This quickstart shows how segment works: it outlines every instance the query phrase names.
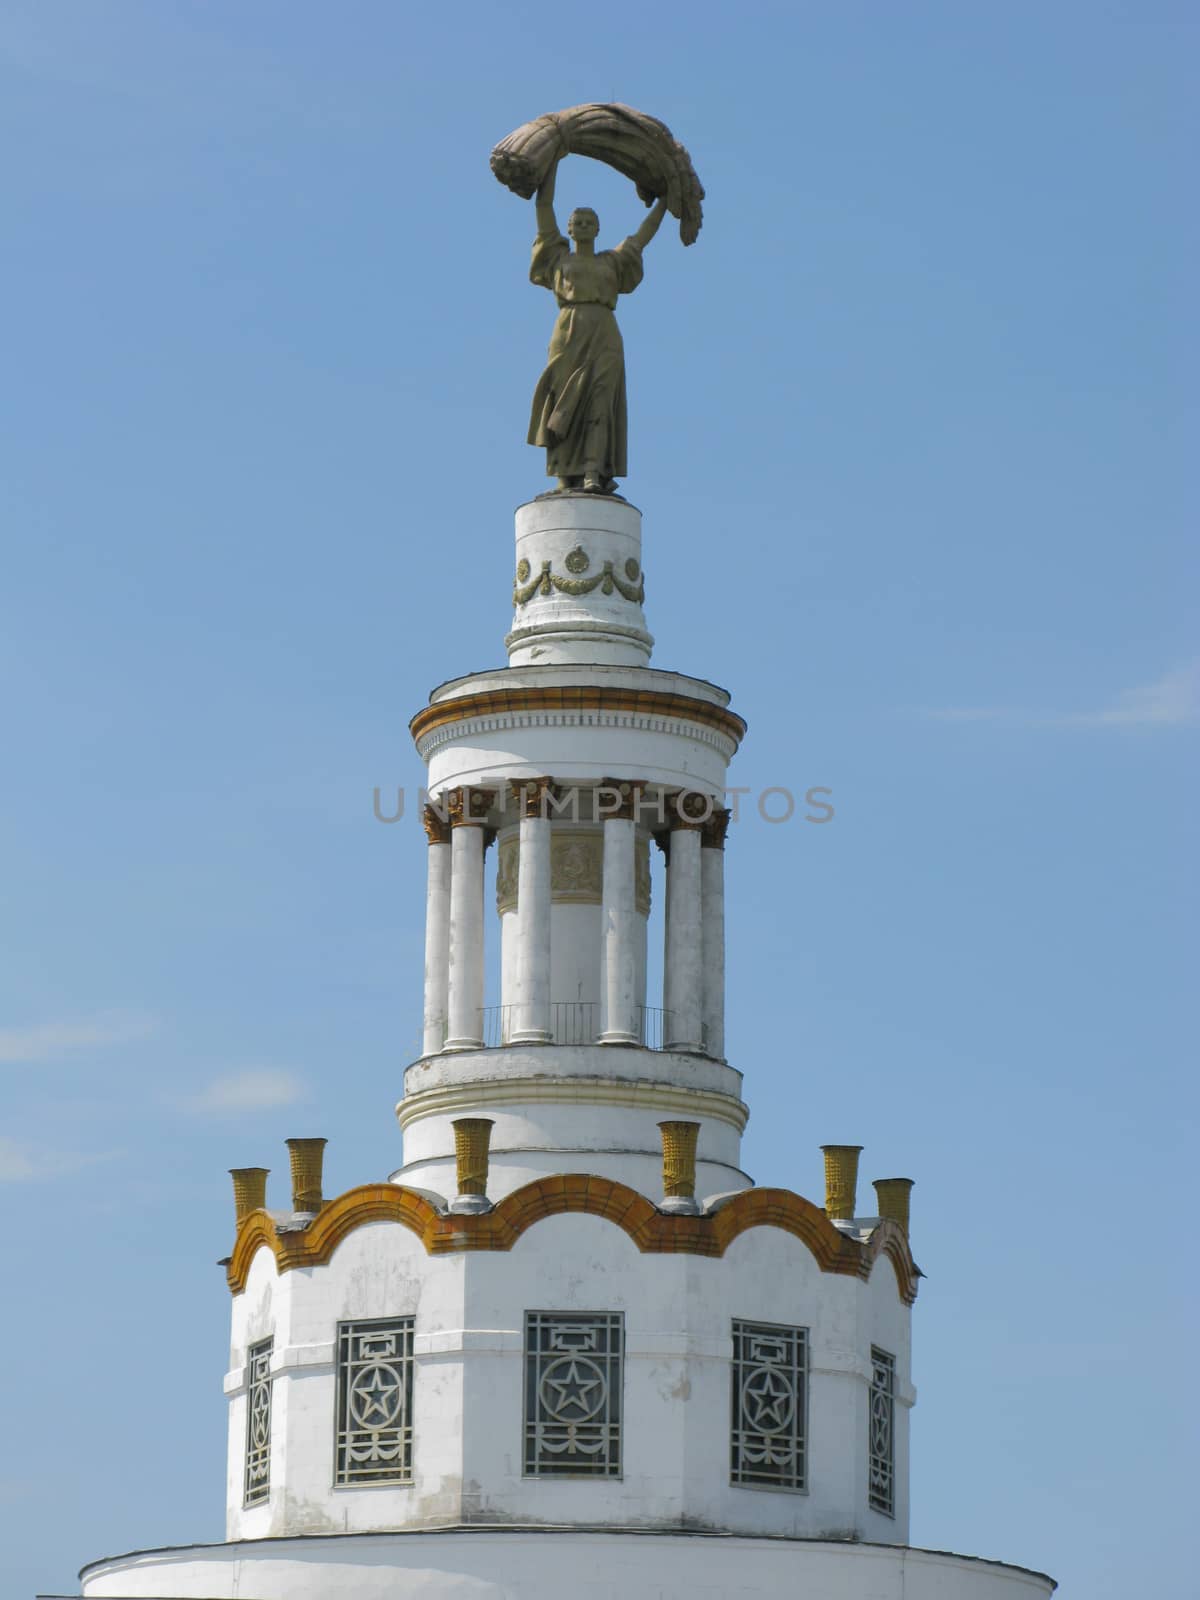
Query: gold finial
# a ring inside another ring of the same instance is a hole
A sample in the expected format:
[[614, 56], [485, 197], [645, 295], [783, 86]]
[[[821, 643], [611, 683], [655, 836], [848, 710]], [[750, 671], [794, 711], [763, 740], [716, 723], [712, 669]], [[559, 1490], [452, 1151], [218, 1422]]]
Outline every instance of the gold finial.
[[266, 1185], [269, 1169], [258, 1167], [229, 1169], [233, 1180], [236, 1222], [240, 1224], [244, 1217], [254, 1210], [266, 1208]]
[[454, 1130], [458, 1195], [486, 1197], [489, 1166], [489, 1145], [493, 1120], [485, 1118], [460, 1118], [452, 1122]]
[[323, 1150], [328, 1141], [324, 1138], [289, 1138], [286, 1142], [290, 1155], [293, 1211], [300, 1213], [317, 1213], [323, 1208], [322, 1182]]
[[896, 1221], [907, 1235], [909, 1231], [911, 1191], [915, 1181], [908, 1178], [873, 1179], [873, 1186], [876, 1192], [878, 1216]]
[[662, 1121], [658, 1125], [662, 1138], [663, 1160], [663, 1193], [668, 1197], [695, 1198], [696, 1178], [696, 1149], [700, 1124], [695, 1121]]
[[856, 1193], [859, 1155], [863, 1147], [858, 1145], [822, 1145], [825, 1161], [826, 1214], [832, 1220], [848, 1220], [854, 1218], [856, 1207]]

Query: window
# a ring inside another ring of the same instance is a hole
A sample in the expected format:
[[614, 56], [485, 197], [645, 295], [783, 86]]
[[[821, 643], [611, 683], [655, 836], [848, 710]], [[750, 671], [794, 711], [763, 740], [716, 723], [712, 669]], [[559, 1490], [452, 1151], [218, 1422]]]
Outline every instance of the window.
[[731, 1453], [731, 1482], [738, 1486], [797, 1491], [806, 1489], [806, 1441], [807, 1331], [801, 1328], [737, 1320], [732, 1324], [733, 1342]]
[[250, 1506], [269, 1498], [270, 1484], [271, 1413], [272, 1383], [269, 1371], [274, 1340], [268, 1339], [249, 1347], [247, 1355], [247, 1417], [244, 1488], [244, 1504]]
[[340, 1323], [337, 1360], [337, 1410], [334, 1481], [336, 1486], [412, 1481], [413, 1317]]
[[524, 1472], [529, 1477], [619, 1477], [621, 1472], [620, 1442], [623, 1344], [623, 1316], [619, 1313], [527, 1312], [525, 1321]]
[[895, 1357], [872, 1346], [872, 1376], [870, 1397], [869, 1444], [869, 1503], [871, 1508], [890, 1517], [894, 1515], [894, 1411]]

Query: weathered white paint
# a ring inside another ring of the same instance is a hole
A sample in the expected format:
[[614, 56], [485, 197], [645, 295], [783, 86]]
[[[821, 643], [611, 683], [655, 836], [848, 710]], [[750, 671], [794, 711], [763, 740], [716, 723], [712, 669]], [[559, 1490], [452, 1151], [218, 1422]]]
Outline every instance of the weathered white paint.
[[518, 914], [516, 946], [515, 1002], [509, 1036], [515, 1043], [548, 1042], [551, 1038], [550, 1024], [551, 986], [551, 821], [537, 817], [523, 817], [519, 823]]
[[[366, 1531], [468, 1520], [504, 1524], [541, 1522], [669, 1529], [685, 1525], [736, 1532], [904, 1542], [908, 1513], [905, 1413], [911, 1403], [909, 1321], [890, 1262], [881, 1258], [868, 1281], [821, 1273], [806, 1245], [774, 1228], [755, 1228], [732, 1242], [723, 1258], [642, 1254], [616, 1224], [584, 1214], [569, 1214], [538, 1221], [507, 1251], [428, 1257], [416, 1236], [398, 1224], [372, 1223], [347, 1236], [325, 1268], [276, 1276], [274, 1258], [264, 1247], [255, 1258], [246, 1289], [234, 1302], [231, 1393], [229, 1538], [305, 1532]], [[524, 1313], [534, 1310], [619, 1310], [625, 1317], [624, 1456], [621, 1480], [571, 1481], [521, 1477]], [[331, 1488], [334, 1403], [333, 1349], [339, 1320], [397, 1314], [415, 1317], [414, 1483], [403, 1487]], [[729, 1484], [731, 1321], [735, 1317], [805, 1326], [810, 1340], [809, 1414], [810, 1484], [806, 1494], [746, 1489]], [[240, 1467], [244, 1442], [244, 1369], [247, 1346], [270, 1333], [275, 1339], [273, 1487], [267, 1506], [242, 1508]], [[894, 1521], [869, 1510], [866, 1496], [867, 1411], [872, 1343], [895, 1354], [897, 1375], [897, 1503]]]
[[473, 1048], [482, 1044], [482, 1009], [484, 993], [483, 905], [483, 829], [473, 824], [452, 827], [451, 845], [452, 849], [448, 987], [448, 1020], [447, 1049]]
[[701, 890], [701, 836], [696, 829], [677, 827], [671, 831], [667, 876], [668, 917], [665, 952], [664, 996], [664, 1044], [670, 1049], [697, 1051], [702, 1049], [703, 985], [702, 895]]
[[659, 1121], [676, 1117], [699, 1122], [698, 1177], [701, 1195], [743, 1188], [749, 1181], [740, 1170], [740, 1138], [748, 1111], [740, 1095], [741, 1074], [725, 1064], [687, 1054], [617, 1045], [582, 1047], [547, 1045], [437, 1055], [412, 1064], [405, 1076], [405, 1096], [396, 1109], [404, 1135], [404, 1164], [394, 1175], [396, 1180], [441, 1193], [454, 1192], [454, 1119], [477, 1113], [494, 1119], [489, 1195], [496, 1200], [532, 1179], [553, 1172], [588, 1172], [622, 1181], [653, 1197], [662, 1194]]
[[451, 844], [446, 842], [429, 844], [428, 853], [424, 982], [423, 1051], [427, 1054], [440, 1050], [447, 1033], [450, 924]]
[[703, 1030], [705, 1052], [723, 1060], [725, 1049], [725, 964], [724, 849], [702, 846], [701, 857], [703, 1003]]
[[636, 590], [641, 581], [641, 513], [619, 498], [582, 495], [557, 495], [520, 506], [516, 513], [516, 563], [528, 562], [527, 587], [548, 566], [553, 577], [572, 585], [602, 577], [610, 564], [613, 577], [606, 595], [603, 581], [586, 594], [571, 595], [552, 585], [549, 595], [538, 594], [514, 608], [512, 631], [506, 640], [511, 665], [521, 667], [542, 663], [575, 662], [643, 665], [650, 657], [653, 640], [647, 630], [641, 602], [627, 598], [617, 585]]
[[258, 1600], [564, 1600], [762, 1600], [1044, 1600], [1055, 1588], [1049, 1577], [1020, 1568], [939, 1552], [883, 1546], [621, 1532], [449, 1528], [440, 1532], [363, 1535], [332, 1539], [311, 1538], [146, 1552], [97, 1563], [85, 1570], [83, 1594], [90, 1600], [127, 1596], [135, 1600], [230, 1600], [250, 1593]]
[[600, 1039], [609, 1044], [637, 1043], [640, 1039], [639, 989], [644, 990], [644, 972], [639, 986], [639, 957], [644, 951], [644, 940], [638, 940], [635, 880], [636, 823], [631, 819], [608, 817], [603, 824], [603, 886], [601, 924], [602, 945]]
[[[488, 711], [431, 730], [420, 737], [416, 748], [429, 767], [428, 789], [435, 793], [464, 784], [485, 787], [549, 774], [561, 782], [597, 783], [608, 777], [640, 780], [670, 789], [687, 788], [721, 798], [735, 745], [728, 733], [682, 714], [667, 717], [659, 711], [565, 709]], [[727, 707], [729, 694], [706, 681], [649, 669], [559, 665], [502, 669], [475, 674], [442, 686], [431, 697], [431, 704], [443, 705], [470, 695], [530, 688], [609, 688], [624, 691], [682, 695], [710, 706]]]

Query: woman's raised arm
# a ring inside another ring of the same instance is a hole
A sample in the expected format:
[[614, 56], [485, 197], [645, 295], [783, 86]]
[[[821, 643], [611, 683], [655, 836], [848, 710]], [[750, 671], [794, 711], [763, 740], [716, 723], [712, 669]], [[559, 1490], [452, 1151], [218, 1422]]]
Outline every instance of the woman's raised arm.
[[539, 234], [554, 234], [559, 232], [553, 206], [555, 193], [557, 168], [560, 157], [556, 157], [537, 192], [535, 204], [538, 230]]
[[655, 205], [641, 225], [632, 236], [639, 249], [644, 249], [656, 234], [667, 211], [667, 202], [661, 198]]

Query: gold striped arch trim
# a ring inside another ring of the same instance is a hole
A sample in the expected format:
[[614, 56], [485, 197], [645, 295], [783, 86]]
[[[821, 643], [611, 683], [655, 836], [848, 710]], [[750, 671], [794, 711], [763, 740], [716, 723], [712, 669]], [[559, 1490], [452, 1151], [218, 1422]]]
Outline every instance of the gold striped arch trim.
[[408, 1228], [432, 1257], [470, 1251], [509, 1251], [526, 1231], [548, 1217], [576, 1212], [599, 1217], [619, 1227], [642, 1253], [678, 1253], [720, 1258], [739, 1235], [759, 1226], [775, 1228], [804, 1242], [822, 1272], [867, 1279], [880, 1256], [887, 1256], [894, 1268], [899, 1294], [906, 1304], [914, 1303], [920, 1275], [902, 1228], [890, 1219], [881, 1221], [865, 1244], [834, 1227], [820, 1208], [792, 1191], [759, 1187], [739, 1192], [712, 1213], [695, 1216], [663, 1214], [642, 1194], [619, 1182], [594, 1175], [572, 1174], [543, 1177], [505, 1196], [489, 1213], [444, 1215], [424, 1194], [390, 1182], [359, 1186], [330, 1201], [306, 1229], [279, 1232], [269, 1211], [255, 1210], [242, 1219], [227, 1267], [227, 1283], [234, 1294], [244, 1291], [252, 1262], [260, 1247], [272, 1250], [279, 1272], [327, 1265], [340, 1243], [359, 1227], [382, 1221]]

